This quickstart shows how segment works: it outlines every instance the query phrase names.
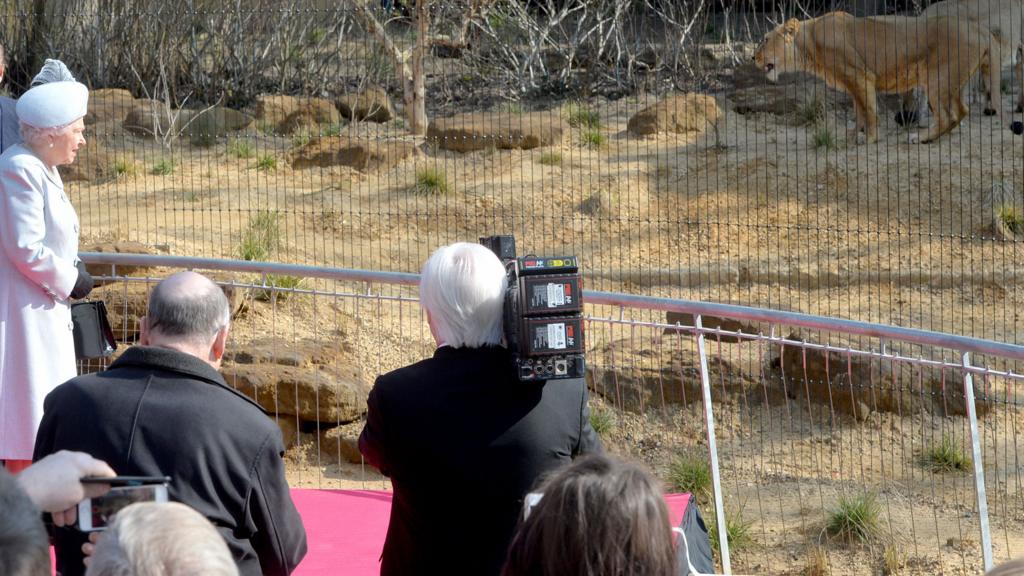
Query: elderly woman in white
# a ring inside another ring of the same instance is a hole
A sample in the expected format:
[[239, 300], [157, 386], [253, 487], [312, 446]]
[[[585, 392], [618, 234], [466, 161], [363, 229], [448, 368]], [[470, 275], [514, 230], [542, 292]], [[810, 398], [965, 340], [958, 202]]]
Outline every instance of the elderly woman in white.
[[79, 220], [65, 190], [56, 166], [72, 163], [85, 140], [83, 135], [89, 90], [80, 83], [67, 81], [43, 84], [27, 91], [16, 103], [23, 143], [8, 148], [0, 158], [0, 329], [0, 458], [13, 473], [29, 465], [36, 433], [43, 410], [43, 399], [53, 388], [76, 375], [75, 356], [69, 298], [82, 298], [92, 290], [93, 281], [78, 258]]

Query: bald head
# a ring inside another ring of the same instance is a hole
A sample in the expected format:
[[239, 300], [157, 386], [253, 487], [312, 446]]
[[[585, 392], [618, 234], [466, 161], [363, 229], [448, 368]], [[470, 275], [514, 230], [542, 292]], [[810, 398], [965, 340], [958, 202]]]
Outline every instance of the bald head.
[[156, 285], [150, 296], [145, 324], [147, 335], [147, 344], [157, 345], [180, 344], [203, 347], [208, 346], [230, 322], [230, 309], [228, 301], [221, 288], [204, 276], [194, 272], [189, 271], [173, 274]]

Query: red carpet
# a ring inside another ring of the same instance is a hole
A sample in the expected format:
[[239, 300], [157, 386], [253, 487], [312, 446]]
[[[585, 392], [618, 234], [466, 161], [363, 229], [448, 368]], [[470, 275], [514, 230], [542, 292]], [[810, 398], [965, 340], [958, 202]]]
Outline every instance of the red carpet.
[[[303, 519], [307, 534], [309, 551], [294, 574], [298, 576], [366, 576], [379, 574], [379, 560], [388, 524], [392, 493], [387, 491], [353, 490], [321, 490], [293, 489], [292, 497]], [[669, 508], [672, 526], [678, 526], [682, 519], [689, 498], [688, 494], [668, 494], [665, 498]]]

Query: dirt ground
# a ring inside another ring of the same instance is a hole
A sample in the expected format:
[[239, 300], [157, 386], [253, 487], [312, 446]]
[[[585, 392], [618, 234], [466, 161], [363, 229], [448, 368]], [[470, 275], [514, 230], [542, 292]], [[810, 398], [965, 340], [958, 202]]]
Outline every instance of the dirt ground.
[[[820, 130], [771, 114], [737, 114], [724, 93], [717, 95], [726, 112], [716, 131], [634, 139], [625, 133], [627, 118], [654, 98], [645, 96], [590, 103], [601, 115], [604, 144], [588, 148], [577, 129], [557, 148], [458, 154], [422, 144], [416, 156], [382, 172], [366, 174], [339, 168], [292, 170], [285, 161], [293, 139], [256, 132], [241, 136], [255, 146], [255, 157], [237, 158], [223, 141], [207, 149], [176, 142], [169, 150], [100, 124], [93, 137], [131, 169], [110, 180], [68, 186], [82, 221], [83, 241], [138, 240], [165, 254], [238, 258], [241, 233], [259, 210], [278, 212], [282, 239], [271, 260], [338, 267], [414, 271], [437, 245], [502, 232], [515, 233], [521, 253], [576, 253], [587, 271], [587, 288], [739, 303], [950, 332], [1012, 342], [1024, 341], [1017, 310], [1024, 297], [1017, 274], [1022, 239], [1001, 237], [992, 225], [1002, 205], [1024, 211], [1024, 141], [982, 114], [977, 102], [961, 127], [934, 145], [909, 145], [906, 132], [886, 117], [878, 145], [858, 145], [844, 134], [850, 111], [826, 104], [824, 118], [831, 142], [815, 146]], [[733, 552], [733, 571], [754, 574], [801, 574], [819, 544], [834, 574], [904, 573], [909, 574], [976, 574], [981, 572], [977, 514], [970, 474], [933, 474], [920, 465], [920, 450], [945, 433], [964, 439], [964, 420], [927, 414], [872, 414], [865, 422], [836, 417], [795, 401], [772, 403], [759, 393], [757, 366], [748, 367], [750, 386], [715, 401], [720, 457], [729, 511], [749, 523], [750, 544]], [[254, 301], [236, 324], [235, 346], [260, 338], [341, 340], [369, 377], [429, 354], [429, 334], [414, 303], [358, 296], [367, 288], [307, 280], [301, 288], [345, 292], [343, 296], [298, 295], [276, 302]], [[611, 416], [604, 436], [611, 450], [640, 458], [668, 482], [669, 464], [677, 453], [707, 447], [700, 404], [652, 406], [644, 414], [625, 410], [595, 390], [593, 408]], [[1024, 554], [1023, 453], [1016, 440], [1022, 422], [1014, 399], [983, 419], [996, 559]], [[358, 422], [333, 429], [309, 430], [289, 452], [289, 478], [297, 487], [388, 488], [388, 481], [369, 467], [345, 462], [343, 445], [358, 436]], [[840, 495], [875, 490], [883, 510], [881, 537], [869, 545], [846, 545], [823, 538], [824, 521]], [[428, 167], [442, 171], [452, 190], [445, 196], [418, 195], [411, 190], [418, 170]], [[406, 139], [395, 125], [352, 124], [341, 132], [388, 140]], [[174, 159], [172, 174], [152, 175], [156, 161]], [[374, 286], [384, 296], [416, 296], [412, 291]], [[276, 169], [257, 169], [258, 157], [276, 156]], [[700, 509], [710, 522], [715, 512], [705, 496]], [[993, 200], [994, 185], [1013, 192]], [[565, 113], [549, 104], [552, 116]]]

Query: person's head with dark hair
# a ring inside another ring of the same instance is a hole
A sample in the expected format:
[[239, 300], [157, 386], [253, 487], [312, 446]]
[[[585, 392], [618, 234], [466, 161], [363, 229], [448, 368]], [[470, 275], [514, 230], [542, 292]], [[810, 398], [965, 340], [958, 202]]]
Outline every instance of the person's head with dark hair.
[[536, 491], [544, 495], [518, 528], [510, 547], [502, 576], [669, 576], [675, 574], [675, 554], [667, 508], [661, 490], [651, 476], [640, 466], [604, 455], [589, 455], [580, 458], [543, 481]]
[[223, 290], [206, 277], [194, 272], [187, 271], [174, 274], [157, 284], [150, 295], [147, 314], [140, 322], [140, 345], [169, 348], [195, 356], [218, 368], [223, 355], [230, 323], [230, 306]]
[[0, 467], [0, 509], [4, 518], [0, 523], [0, 574], [8, 576], [50, 576], [49, 544], [47, 534], [41, 518], [41, 513], [26, 493], [21, 490], [16, 480]]

